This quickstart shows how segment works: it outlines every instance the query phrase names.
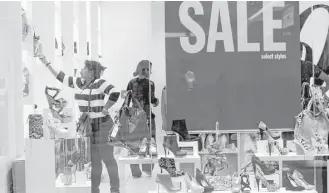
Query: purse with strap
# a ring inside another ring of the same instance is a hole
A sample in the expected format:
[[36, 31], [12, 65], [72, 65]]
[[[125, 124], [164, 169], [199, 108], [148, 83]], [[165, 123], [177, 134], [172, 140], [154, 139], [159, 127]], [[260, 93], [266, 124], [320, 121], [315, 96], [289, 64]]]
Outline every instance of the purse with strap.
[[[118, 113], [118, 114], [114, 120], [114, 124], [110, 132], [108, 139], [110, 145], [116, 146], [115, 142], [120, 141], [127, 145], [131, 146], [135, 146], [139, 147], [139, 145], [144, 137], [148, 138], [151, 136], [149, 127], [147, 123], [147, 118], [146, 114], [138, 100], [134, 97], [131, 91], [128, 91], [123, 104]], [[127, 105], [130, 96], [136, 105], [137, 103], [137, 108], [133, 107], [128, 107]], [[122, 145], [121, 143], [116, 143]]]
[[79, 119], [77, 129], [77, 133], [78, 131], [79, 136], [84, 137], [90, 137], [92, 133], [91, 119], [90, 116], [90, 105], [91, 95], [92, 89], [90, 88], [88, 103], [88, 108], [87, 113], [83, 113]]
[[[304, 144], [303, 146], [313, 147], [317, 151], [312, 150], [313, 153], [320, 154], [328, 153], [328, 146], [327, 148], [329, 129], [329, 120], [322, 100], [322, 96], [317, 96], [317, 94], [313, 92], [311, 87], [310, 89], [311, 93], [311, 97], [307, 104], [306, 109], [301, 112], [296, 118], [296, 122], [294, 134], [295, 140], [300, 144]], [[307, 152], [304, 152], [297, 147], [297, 154], [304, 154]], [[306, 104], [301, 104], [304, 105]]]

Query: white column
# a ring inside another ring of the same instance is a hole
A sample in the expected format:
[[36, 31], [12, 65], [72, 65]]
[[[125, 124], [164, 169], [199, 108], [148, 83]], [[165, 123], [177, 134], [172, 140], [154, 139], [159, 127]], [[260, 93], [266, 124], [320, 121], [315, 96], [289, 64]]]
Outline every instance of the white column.
[[21, 61], [22, 55], [21, 42], [22, 38], [21, 31], [21, 6], [20, 2], [0, 2], [0, 25], [3, 26], [0, 31], [0, 54], [2, 62], [1, 61], [0, 82], [0, 103], [1, 131], [0, 143], [3, 147], [1, 153], [11, 159], [16, 158], [18, 149], [20, 154], [23, 147], [17, 147], [23, 144], [16, 140], [24, 140], [22, 119], [23, 115], [22, 110], [23, 105], [22, 98], [22, 59]]
[[91, 19], [90, 17], [91, 25], [91, 40], [90, 44], [91, 44], [90, 48], [91, 54], [91, 59], [94, 60], [98, 61], [99, 59], [98, 54], [99, 56], [98, 46], [99, 42], [98, 35], [98, 2], [90, 2], [90, 13]]
[[0, 32], [0, 56], [1, 60], [0, 67], [0, 117], [1, 125], [0, 132], [1, 130], [0, 141], [0, 192], [4, 192], [12, 181], [8, 174], [10, 171], [13, 159], [17, 157], [17, 155], [21, 154], [22, 144], [19, 140], [24, 141], [23, 130], [23, 126], [21, 120], [23, 116], [22, 113], [22, 105], [23, 107], [22, 98], [22, 72], [21, 65], [22, 61], [21, 48], [21, 42], [22, 38], [21, 29], [22, 24], [21, 21], [21, 2], [4, 1], [0, 3], [0, 25], [2, 26]]
[[[151, 15], [152, 21], [152, 25], [150, 47], [150, 53], [151, 59], [150, 59], [153, 63], [152, 73], [151, 77], [155, 83], [156, 89], [155, 95], [161, 100], [162, 90], [165, 85], [166, 85], [166, 81], [165, 48], [165, 2], [160, 1], [158, 2], [152, 2], [152, 11]], [[158, 144], [162, 144], [163, 137], [165, 134], [162, 129], [161, 101], [157, 108], [154, 108], [154, 112], [156, 115], [156, 124], [157, 136], [156, 136]], [[172, 123], [166, 123], [169, 125]]]
[[[78, 54], [81, 59], [81, 63], [82, 62], [87, 58], [87, 22], [86, 5], [86, 1], [79, 1], [78, 4], [78, 32], [79, 36], [78, 45]], [[79, 64], [81, 69], [84, 65], [85, 64]]]
[[[65, 47], [64, 51], [64, 55], [62, 58], [63, 68], [62, 68], [64, 72], [68, 74], [73, 76], [74, 74], [74, 65], [73, 58], [74, 44], [73, 46], [74, 40], [74, 11], [73, 2], [68, 2], [65, 1], [61, 2], [61, 11], [62, 35]], [[64, 87], [62, 92], [62, 96], [68, 101], [69, 101], [68, 108], [71, 108], [73, 113], [75, 108], [74, 94], [74, 90], [70, 88], [66, 87]], [[76, 132], [76, 128], [73, 126], [74, 127], [69, 127], [70, 136], [74, 137]], [[74, 117], [76, 116], [73, 114]]]
[[[40, 40], [43, 46], [43, 53], [56, 69], [61, 69], [61, 65], [56, 65], [55, 60], [55, 9], [54, 2], [33, 1], [32, 4], [33, 11], [32, 16], [33, 21], [33, 26], [35, 29], [37, 36], [40, 36]], [[43, 64], [36, 58], [36, 63], [34, 70], [34, 101], [38, 106], [38, 110], [42, 111], [43, 109], [48, 108], [48, 103], [44, 91], [46, 86], [57, 87], [61, 86], [55, 78]]]

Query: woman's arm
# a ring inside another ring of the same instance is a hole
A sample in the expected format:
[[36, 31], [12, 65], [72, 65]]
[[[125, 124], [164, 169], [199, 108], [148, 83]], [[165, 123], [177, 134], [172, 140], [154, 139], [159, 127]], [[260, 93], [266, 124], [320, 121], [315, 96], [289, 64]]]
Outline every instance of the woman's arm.
[[[130, 104], [130, 103], [132, 99], [132, 93], [129, 94], [130, 93], [126, 93], [129, 95], [126, 97], [128, 97], [126, 106], [127, 105], [129, 108]], [[125, 90], [129, 91], [133, 91], [133, 86], [131, 80], [128, 84], [127, 89]]]
[[81, 89], [83, 85], [84, 80], [82, 78], [78, 77], [74, 77], [66, 75], [63, 71], [59, 71], [53, 68], [50, 62], [49, 63], [44, 55], [39, 55], [39, 59], [45, 64], [49, 71], [53, 74], [55, 78], [65, 85], [71, 88], [79, 88]]
[[150, 81], [151, 87], [151, 102], [155, 107], [159, 104], [159, 100], [155, 97], [155, 85], [153, 81]]

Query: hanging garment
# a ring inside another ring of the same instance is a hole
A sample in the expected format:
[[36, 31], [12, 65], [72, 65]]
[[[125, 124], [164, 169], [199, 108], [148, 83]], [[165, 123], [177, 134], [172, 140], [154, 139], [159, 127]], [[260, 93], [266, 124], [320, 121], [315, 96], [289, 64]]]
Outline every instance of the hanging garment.
[[32, 114], [28, 116], [29, 128], [29, 138], [32, 139], [41, 139], [43, 136], [43, 119], [42, 115], [38, 114]]
[[162, 121], [163, 125], [162, 123], [162, 128], [165, 132], [166, 131], [168, 130], [167, 123], [167, 91], [166, 86], [162, 89], [161, 104], [161, 109]]

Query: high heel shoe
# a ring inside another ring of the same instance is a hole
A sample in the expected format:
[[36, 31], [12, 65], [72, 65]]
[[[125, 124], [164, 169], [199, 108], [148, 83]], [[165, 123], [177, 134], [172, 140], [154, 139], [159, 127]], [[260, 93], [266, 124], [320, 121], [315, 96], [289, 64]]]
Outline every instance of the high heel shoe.
[[268, 146], [267, 144], [268, 150], [268, 152], [271, 157], [271, 155], [273, 150], [274, 142], [274, 138], [273, 140], [270, 136], [267, 141], [268, 141]]
[[203, 193], [205, 188], [198, 184], [198, 182], [188, 173], [186, 173], [185, 176], [185, 181], [187, 186], [187, 190], [188, 189], [190, 193]]
[[149, 145], [149, 155], [151, 156], [155, 156], [156, 157], [158, 155], [157, 150], [157, 145], [154, 138], [151, 138]]
[[272, 133], [268, 128], [265, 123], [261, 121], [259, 124], [258, 128], [259, 128], [261, 135], [261, 137], [264, 131], [267, 135], [275, 140], [279, 139], [280, 137], [280, 135], [277, 136]]
[[305, 188], [301, 186], [298, 185], [292, 177], [290, 173], [286, 173], [286, 175], [283, 175], [283, 179], [284, 187], [287, 189], [285, 190], [292, 191], [299, 191], [297, 192], [305, 190]]
[[157, 184], [162, 186], [167, 192], [168, 193], [173, 193], [178, 192], [182, 189], [178, 188], [175, 188], [173, 185], [170, 175], [166, 174], [158, 174], [156, 178], [156, 182]]
[[244, 193], [249, 193], [251, 190], [249, 178], [249, 176], [245, 171], [241, 173], [240, 176], [241, 192]]
[[161, 172], [162, 174], [162, 169], [166, 170], [170, 175], [172, 177], [176, 177], [185, 175], [184, 174], [184, 172], [180, 171], [178, 171], [176, 170], [175, 161], [173, 158], [167, 158], [161, 157], [158, 163], [160, 168], [161, 168]]
[[169, 153], [169, 151], [173, 153], [175, 157], [182, 157], [186, 156], [187, 153], [183, 151], [182, 152], [178, 146], [177, 139], [175, 135], [167, 135], [169, 136], [164, 136], [163, 147], [164, 147], [165, 155], [167, 156]]
[[290, 152], [292, 151], [287, 148], [282, 148], [276, 140], [274, 143], [274, 145], [278, 150], [281, 155], [286, 155]]
[[274, 167], [272, 168], [268, 168], [263, 161], [262, 161], [257, 157], [255, 155], [252, 157], [252, 161], [251, 162], [253, 166], [254, 171], [255, 171], [257, 165], [265, 175], [270, 175], [275, 173], [276, 171]]
[[147, 142], [147, 138], [145, 137], [142, 141], [142, 142], [139, 149], [139, 156], [144, 157], [146, 157], [148, 148]]
[[205, 146], [206, 134], [205, 133], [201, 133], [199, 136], [199, 137], [201, 141], [201, 149], [200, 147], [201, 151], [205, 151], [206, 150]]
[[212, 146], [211, 145], [215, 142], [215, 138], [214, 138], [213, 134], [208, 134], [208, 136], [207, 136], [205, 144], [207, 145], [205, 145], [206, 147], [204, 148], [208, 149], [210, 149], [208, 148]]
[[207, 193], [205, 192], [210, 192], [214, 191], [214, 187], [210, 185], [210, 183], [206, 180], [204, 176], [198, 168], [196, 171], [196, 180], [199, 184], [200, 185], [204, 188], [204, 192]]
[[200, 139], [197, 137], [193, 136], [188, 133], [188, 129], [187, 128], [185, 119], [181, 119], [183, 120], [173, 120], [171, 130], [179, 135], [181, 140], [184, 141], [197, 141]]
[[259, 191], [259, 182], [261, 182], [264, 186], [265, 184], [265, 186], [269, 192], [274, 192], [280, 189], [280, 188], [277, 184], [269, 182], [270, 181], [267, 181], [262, 173], [262, 172], [257, 166], [254, 171], [255, 172], [255, 176], [258, 189], [258, 193]]
[[303, 187], [307, 190], [314, 190], [315, 188], [315, 186], [313, 185], [311, 185], [304, 180], [303, 176], [299, 171], [295, 170], [291, 176], [292, 178], [296, 183], [298, 185]]
[[233, 175], [232, 178], [232, 185], [231, 192], [234, 193], [240, 193], [241, 189], [241, 180], [238, 175]]

